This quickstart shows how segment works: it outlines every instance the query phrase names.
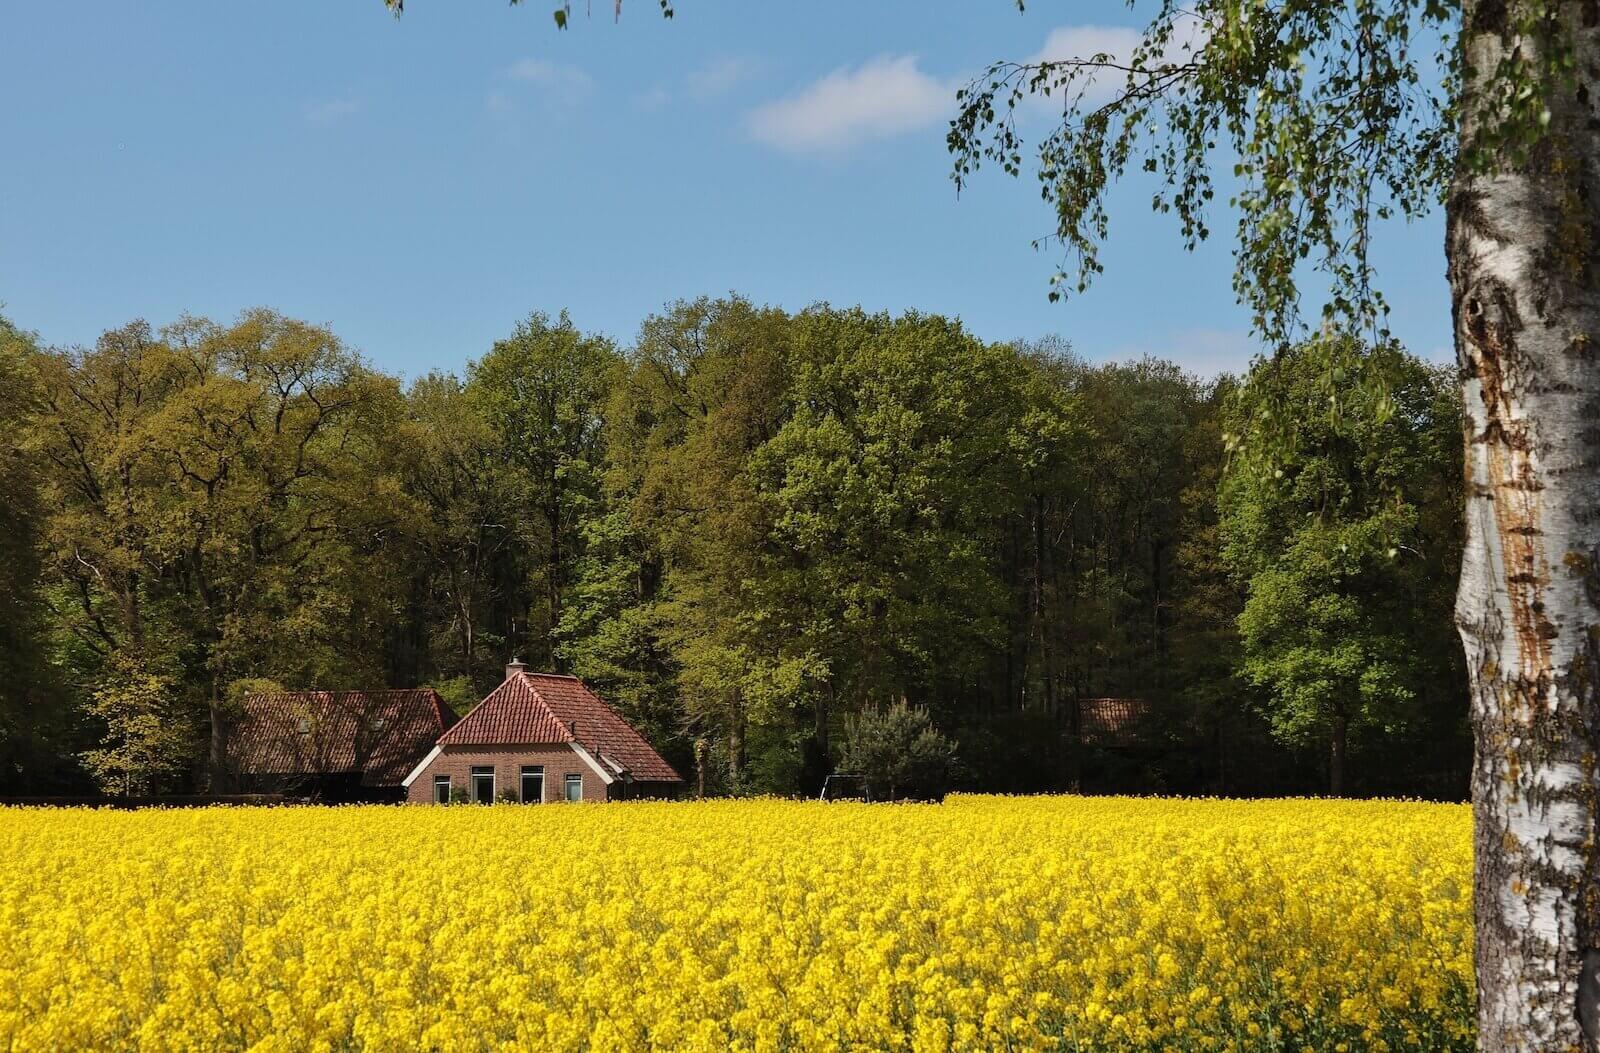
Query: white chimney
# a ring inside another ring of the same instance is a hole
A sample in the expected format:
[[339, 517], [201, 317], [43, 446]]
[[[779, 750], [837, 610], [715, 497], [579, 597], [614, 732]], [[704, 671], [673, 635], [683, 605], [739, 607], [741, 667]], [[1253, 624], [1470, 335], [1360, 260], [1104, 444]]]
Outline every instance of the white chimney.
[[514, 657], [506, 666], [506, 677], [508, 680], [520, 673], [524, 672], [527, 668], [526, 664]]

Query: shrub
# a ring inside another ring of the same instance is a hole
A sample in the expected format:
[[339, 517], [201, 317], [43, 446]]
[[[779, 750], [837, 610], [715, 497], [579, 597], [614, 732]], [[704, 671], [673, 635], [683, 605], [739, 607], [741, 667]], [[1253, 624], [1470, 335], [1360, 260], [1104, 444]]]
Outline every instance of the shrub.
[[925, 708], [912, 706], [902, 699], [887, 708], [866, 711], [847, 724], [847, 737], [841, 764], [844, 769], [861, 773], [866, 782], [870, 796], [876, 799], [894, 800], [899, 798], [942, 799], [950, 786], [956, 767], [956, 744], [935, 728]]

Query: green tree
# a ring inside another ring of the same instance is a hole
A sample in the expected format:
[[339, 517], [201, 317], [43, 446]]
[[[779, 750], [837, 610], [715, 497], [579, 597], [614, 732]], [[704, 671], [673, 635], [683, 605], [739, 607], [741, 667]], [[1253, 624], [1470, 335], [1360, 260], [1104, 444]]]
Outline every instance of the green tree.
[[169, 788], [192, 767], [196, 753], [194, 729], [178, 695], [175, 675], [145, 667], [121, 652], [105, 668], [89, 697], [88, 714], [105, 728], [101, 746], [84, 752], [82, 761], [105, 792], [126, 795], [153, 794]]
[[[1273, 731], [1289, 742], [1319, 741], [1328, 748], [1328, 788], [1343, 794], [1351, 733], [1375, 727], [1394, 735], [1412, 722], [1427, 684], [1441, 681], [1462, 686], [1448, 657], [1411, 623], [1447, 624], [1450, 598], [1432, 585], [1448, 572], [1456, 546], [1423, 533], [1425, 501], [1443, 502], [1447, 516], [1459, 506], [1454, 494], [1434, 483], [1459, 431], [1459, 419], [1441, 374], [1388, 345], [1365, 351], [1347, 337], [1330, 349], [1297, 348], [1255, 368], [1244, 382], [1227, 423], [1238, 461], [1218, 493], [1224, 556], [1249, 593], [1239, 617], [1243, 675], [1266, 694]], [[1287, 417], [1285, 445], [1267, 452], [1256, 447], [1264, 421]], [[1330, 407], [1322, 379], [1330, 361], [1345, 379], [1341, 406]]]
[[453, 376], [431, 373], [415, 382], [406, 396], [407, 419], [400, 441], [405, 489], [422, 510], [409, 530], [421, 595], [419, 620], [424, 624], [430, 668], [446, 680], [465, 677], [474, 696], [496, 678], [509, 654], [511, 626], [526, 600], [527, 534], [524, 485], [483, 409], [483, 400], [470, 397], [465, 385]]
[[[1242, 780], [1261, 775], [1272, 744], [1260, 734], [1256, 714], [1239, 702], [1247, 693], [1240, 675], [1240, 651], [1237, 622], [1243, 606], [1243, 592], [1226, 562], [1218, 511], [1218, 490], [1226, 467], [1221, 428], [1236, 382], [1227, 376], [1212, 386], [1184, 442], [1184, 483], [1178, 495], [1179, 515], [1171, 595], [1170, 687], [1176, 726], [1194, 728], [1193, 746], [1201, 755], [1198, 767], [1206, 773], [1204, 788], [1219, 793], [1236, 792], [1236, 785], [1254, 789], [1262, 784]], [[1231, 755], [1251, 758], [1246, 764], [1232, 765]]]
[[384, 544], [407, 514], [391, 463], [389, 437], [399, 417], [399, 392], [393, 380], [373, 374], [328, 331], [255, 310], [228, 327], [189, 318], [158, 335], [142, 322], [106, 333], [93, 351], [53, 352], [41, 359], [45, 406], [41, 446], [51, 468], [45, 480], [46, 541], [59, 591], [58, 625], [79, 660], [78, 674], [89, 682], [120, 668], [161, 669], [179, 700], [205, 714], [213, 787], [226, 781], [227, 686], [240, 677], [269, 676], [284, 682], [337, 686], [381, 677], [384, 625], [395, 582]]
[[41, 782], [55, 781], [53, 757], [65, 751], [70, 729], [65, 708], [43, 660], [45, 629], [40, 553], [44, 517], [42, 467], [36, 440], [42, 403], [36, 339], [0, 315], [0, 421], [6, 422], [6, 435], [0, 439], [0, 789], [37, 789]]
[[[641, 579], [651, 596], [635, 625], [646, 626], [671, 660], [685, 733], [708, 738], [716, 767], [732, 790], [752, 788], [747, 762], [751, 720], [765, 725], [794, 704], [796, 683], [813, 656], [781, 653], [752, 587], [758, 572], [756, 554], [770, 527], [748, 473], [749, 458], [782, 426], [790, 325], [786, 314], [736, 298], [680, 302], [645, 322], [613, 405], [610, 486], [630, 503], [632, 529], [649, 538]], [[782, 736], [762, 735], [763, 744], [782, 740]]]
[[614, 705], [670, 759], [687, 760], [688, 748], [675, 685], [678, 671], [664, 637], [664, 613], [653, 588], [660, 575], [646, 548], [648, 541], [633, 523], [627, 499], [611, 494], [601, 510], [584, 523], [583, 552], [559, 632], [562, 641], [559, 653], [565, 665]]
[[841, 762], [844, 769], [862, 774], [873, 797], [892, 801], [902, 797], [942, 798], [950, 786], [957, 763], [955, 744], [934, 726], [926, 708], [911, 706], [904, 699], [859, 713], [849, 721]]
[[[1232, 164], [1237, 289], [1269, 343], [1282, 350], [1301, 335], [1300, 293], [1313, 265], [1326, 319], [1381, 338], [1384, 310], [1369, 252], [1374, 221], [1445, 206], [1454, 327], [1466, 421], [1467, 526], [1456, 618], [1471, 677], [1471, 708], [1479, 762], [1473, 766], [1480, 1045], [1487, 1050], [1600, 1049], [1600, 917], [1588, 894], [1600, 861], [1600, 803], [1588, 773], [1600, 766], [1600, 677], [1591, 642], [1600, 630], [1591, 516], [1600, 494], [1600, 383], [1589, 359], [1600, 319], [1592, 294], [1595, 246], [1600, 244], [1600, 199], [1590, 192], [1600, 168], [1600, 127], [1593, 118], [1600, 54], [1592, 5], [1571, 0], [1375, 0], [1258, 2], [1161, 0], [1140, 44], [1129, 54], [995, 65], [962, 92], [949, 137], [959, 183], [987, 159], [1020, 174], [1025, 149], [1058, 222], [1054, 236], [1076, 274], [1057, 272], [1051, 296], [1084, 284], [1100, 267], [1096, 248], [1107, 232], [1106, 190], [1132, 168], [1153, 175], [1155, 208], [1175, 214], [1187, 246], [1208, 236], [1216, 161]], [[1016, 118], [1021, 100], [1032, 93], [1060, 99], [1062, 121], [1034, 147], [1025, 146]]]
[[1020, 474], [1019, 460], [1009, 445], [1022, 403], [1025, 370], [1013, 347], [980, 343], [946, 318], [909, 314], [899, 318], [818, 307], [795, 317], [782, 426], [752, 454], [748, 473], [770, 533], [756, 551], [752, 601], [788, 674], [806, 686], [814, 743], [825, 753], [832, 719], [904, 696], [925, 700], [958, 698], [975, 687], [990, 656], [1002, 648], [1007, 594], [992, 557], [1001, 514], [992, 496]]
[[532, 588], [527, 623], [519, 635], [532, 662], [554, 667], [564, 603], [581, 552], [583, 524], [599, 497], [603, 464], [603, 409], [617, 354], [608, 340], [580, 333], [564, 313], [554, 320], [535, 312], [470, 368], [466, 392], [497, 443], [496, 457], [512, 472], [517, 504], [524, 511], [519, 524], [525, 532]]

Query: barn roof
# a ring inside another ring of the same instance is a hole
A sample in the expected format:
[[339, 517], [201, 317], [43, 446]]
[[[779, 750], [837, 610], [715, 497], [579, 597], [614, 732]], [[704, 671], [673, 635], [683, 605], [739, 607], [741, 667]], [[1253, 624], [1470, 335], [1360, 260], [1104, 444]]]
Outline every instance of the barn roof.
[[364, 691], [306, 691], [248, 695], [243, 702], [244, 715], [236, 722], [229, 737], [229, 756], [240, 773], [256, 775], [299, 775], [360, 774], [363, 786], [400, 785], [409, 770], [458, 719], [436, 692], [429, 688]]
[[636, 781], [681, 782], [681, 777], [628, 722], [574, 676], [511, 670], [504, 682], [458, 723], [439, 737], [438, 745], [523, 745], [574, 742], [615, 768], [628, 772]]
[[1079, 702], [1080, 740], [1092, 746], [1122, 746], [1135, 744], [1139, 741], [1152, 711], [1150, 703], [1146, 699], [1102, 697], [1083, 699]]

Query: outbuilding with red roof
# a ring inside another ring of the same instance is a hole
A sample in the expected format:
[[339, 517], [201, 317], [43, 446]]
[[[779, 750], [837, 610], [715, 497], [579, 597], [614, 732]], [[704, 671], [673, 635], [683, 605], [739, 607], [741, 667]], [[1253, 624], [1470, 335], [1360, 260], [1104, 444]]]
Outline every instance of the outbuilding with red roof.
[[435, 690], [423, 688], [402, 690], [273, 692], [248, 695], [229, 733], [227, 755], [233, 777], [244, 789], [277, 792], [337, 801], [395, 801], [404, 798], [403, 778], [459, 719]]

